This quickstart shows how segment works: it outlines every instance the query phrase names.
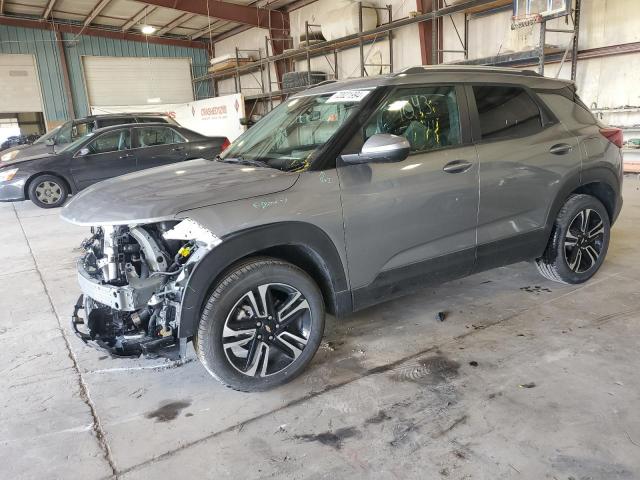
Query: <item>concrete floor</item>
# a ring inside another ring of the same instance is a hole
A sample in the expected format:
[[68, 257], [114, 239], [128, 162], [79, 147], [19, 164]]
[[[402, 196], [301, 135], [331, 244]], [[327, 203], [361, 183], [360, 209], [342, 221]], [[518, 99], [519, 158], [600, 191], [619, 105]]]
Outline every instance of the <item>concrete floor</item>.
[[[86, 346], [71, 334], [68, 320], [78, 293], [74, 271], [77, 246], [87, 231], [62, 222], [55, 211], [38, 210], [30, 203], [0, 204], [0, 393], [0, 478], [69, 479], [259, 478], [504, 479], [640, 479], [640, 351], [638, 347], [640, 307], [640, 254], [636, 244], [640, 235], [640, 181], [628, 176], [625, 185], [625, 207], [613, 233], [608, 259], [599, 274], [585, 286], [563, 286], [543, 280], [531, 265], [521, 264], [488, 272], [372, 308], [339, 322], [329, 318], [325, 340], [310, 369], [290, 385], [263, 394], [242, 394], [220, 387], [195, 360], [174, 369], [159, 360], [114, 360]], [[439, 310], [450, 312], [443, 323], [434, 318]]]

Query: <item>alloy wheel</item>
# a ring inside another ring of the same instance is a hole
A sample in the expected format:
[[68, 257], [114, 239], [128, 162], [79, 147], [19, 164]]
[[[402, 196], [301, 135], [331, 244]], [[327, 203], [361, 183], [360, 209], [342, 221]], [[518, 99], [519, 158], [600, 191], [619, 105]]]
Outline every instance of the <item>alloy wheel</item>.
[[260, 285], [244, 294], [234, 305], [225, 320], [222, 342], [226, 358], [234, 368], [245, 375], [252, 377], [265, 377], [282, 371], [297, 360], [306, 346], [311, 330], [312, 319], [309, 303], [300, 291], [289, 285], [281, 283], [270, 283]]
[[38, 199], [41, 202], [49, 205], [57, 203], [61, 199], [62, 195], [62, 187], [56, 183], [52, 181], [46, 180], [37, 185], [35, 192]]
[[604, 243], [604, 238], [605, 230], [603, 221], [600, 215], [596, 210], [590, 209], [584, 209], [579, 212], [571, 222], [567, 231], [564, 241], [565, 258], [568, 266], [571, 270], [577, 273], [584, 273], [596, 265], [601, 254]]

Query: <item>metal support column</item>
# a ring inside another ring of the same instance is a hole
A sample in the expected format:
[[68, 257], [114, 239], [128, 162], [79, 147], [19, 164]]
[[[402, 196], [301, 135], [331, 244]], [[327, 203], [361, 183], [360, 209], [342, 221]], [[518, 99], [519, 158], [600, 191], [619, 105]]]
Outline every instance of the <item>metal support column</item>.
[[363, 78], [366, 74], [364, 55], [364, 46], [362, 32], [363, 34], [363, 19], [362, 15], [363, 13], [363, 9], [362, 2], [358, 2], [359, 23], [358, 34], [359, 45], [360, 65], [360, 74]]
[[63, 75], [63, 85], [66, 99], [67, 115], [69, 119], [75, 119], [75, 112], [70, 82], [68, 65], [65, 50], [63, 37], [60, 31], [56, 30], [55, 32], [55, 36], [59, 54], [60, 65]]
[[469, 24], [470, 26], [469, 14], [465, 12], [464, 15], [464, 47], [463, 47], [465, 52], [464, 55], [465, 60], [469, 60]]
[[239, 68], [239, 54], [238, 47], [235, 47], [236, 69], [236, 74], [234, 78], [235, 93], [240, 93], [241, 91], [241, 84]]
[[578, 53], [580, 24], [581, 0], [576, 0], [574, 19], [574, 29], [573, 48], [572, 53], [571, 76], [571, 80], [576, 81], [577, 71]]
[[539, 65], [538, 72], [540, 75], [544, 75], [545, 67], [545, 55], [546, 33], [546, 21], [542, 21], [540, 24], [540, 33], [539, 56]]
[[[393, 31], [389, 31], [389, 65], [390, 73], [393, 73], [394, 68], [393, 67], [394, 62], [393, 55]], [[388, 22], [390, 23], [393, 21], [392, 16], [392, 5], [387, 5], [388, 17]]]
[[437, 65], [439, 52], [438, 51], [439, 47], [438, 38], [438, 20], [435, 14], [438, 9], [438, 0], [432, 0], [432, 13], [434, 13], [432, 18], [431, 29], [431, 36], [432, 34], [431, 43], [432, 53], [431, 65]]
[[[271, 111], [273, 108], [273, 98], [272, 91], [273, 93], [272, 84], [271, 69], [271, 65], [269, 61], [267, 61], [266, 65], [268, 85], [268, 89], [269, 95], [268, 97]], [[265, 36], [265, 54], [268, 60], [269, 56], [269, 38]]]
[[312, 84], [311, 73], [311, 67], [310, 52], [309, 47], [310, 35], [309, 22], [305, 20], [305, 44], [306, 52], [307, 74], [307, 84], [310, 85]]

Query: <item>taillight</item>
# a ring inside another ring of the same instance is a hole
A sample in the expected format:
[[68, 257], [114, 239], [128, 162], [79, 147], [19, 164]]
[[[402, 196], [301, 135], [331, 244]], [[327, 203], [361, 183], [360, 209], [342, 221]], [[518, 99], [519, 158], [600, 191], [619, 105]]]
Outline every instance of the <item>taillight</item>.
[[227, 149], [230, 145], [231, 143], [228, 138], [225, 138], [221, 146], [221, 148], [220, 152], [222, 152]]
[[600, 133], [611, 142], [619, 148], [623, 148], [623, 130], [618, 128], [612, 127], [609, 127], [600, 129]]

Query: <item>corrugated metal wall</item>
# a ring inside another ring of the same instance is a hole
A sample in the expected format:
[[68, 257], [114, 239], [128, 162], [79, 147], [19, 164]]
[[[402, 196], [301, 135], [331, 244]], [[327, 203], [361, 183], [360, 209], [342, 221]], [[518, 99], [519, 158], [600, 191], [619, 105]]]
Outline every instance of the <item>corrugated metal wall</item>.
[[19, 28], [10, 26], [0, 25], [0, 54], [35, 54], [37, 68], [44, 102], [45, 116], [47, 122], [59, 122], [66, 119], [67, 113], [66, 99], [64, 94], [62, 70], [53, 32], [44, 30]]
[[[83, 116], [87, 114], [88, 105], [83, 77], [82, 57], [91, 55], [100, 56], [129, 57], [162, 57], [179, 58], [190, 57], [192, 61], [192, 77], [200, 76], [206, 73], [208, 58], [207, 51], [203, 49], [195, 49], [130, 41], [110, 39], [101, 37], [83, 36], [74, 41], [76, 35], [70, 34], [64, 34], [63, 36], [74, 103], [77, 116]], [[195, 98], [199, 99], [211, 96], [210, 86], [209, 82], [196, 83]], [[144, 63], [140, 63], [140, 75], [144, 75]]]
[[[192, 59], [192, 77], [201, 76], [207, 72], [208, 55], [206, 50], [121, 40], [90, 36], [77, 37], [72, 34], [63, 34], [63, 38], [69, 71], [72, 94], [76, 116], [80, 117], [88, 114], [88, 106], [83, 77], [81, 56], [86, 55], [141, 57], [168, 57], [173, 58], [188, 57]], [[31, 54], [35, 55], [42, 91], [46, 119], [48, 123], [58, 123], [67, 119], [67, 109], [60, 58], [53, 32], [37, 29], [22, 28], [0, 25], [0, 54]], [[211, 97], [210, 82], [201, 82], [195, 85], [195, 99]], [[145, 75], [142, 63], [140, 75]]]

